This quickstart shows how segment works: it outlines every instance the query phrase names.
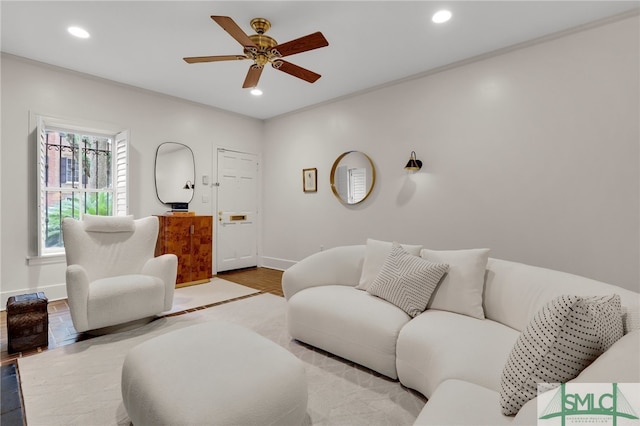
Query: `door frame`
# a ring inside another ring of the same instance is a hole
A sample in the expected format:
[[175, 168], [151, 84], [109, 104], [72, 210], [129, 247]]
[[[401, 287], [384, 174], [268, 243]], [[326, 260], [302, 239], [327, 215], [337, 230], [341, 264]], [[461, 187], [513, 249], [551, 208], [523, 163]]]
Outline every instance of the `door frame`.
[[258, 168], [256, 176], [257, 194], [256, 227], [256, 239], [257, 261], [257, 266], [262, 266], [262, 217], [261, 213], [262, 207], [262, 154], [245, 150], [226, 147], [222, 145], [214, 145], [212, 153], [211, 168], [212, 172], [210, 184], [215, 196], [215, 204], [211, 206], [214, 208], [212, 214], [215, 225], [213, 226], [214, 238], [214, 256], [212, 256], [212, 274], [217, 275], [218, 269], [217, 265], [218, 255], [218, 238], [217, 238], [219, 226], [218, 214], [219, 210], [218, 205], [218, 155], [219, 151], [227, 151], [245, 154], [253, 155], [257, 156]]

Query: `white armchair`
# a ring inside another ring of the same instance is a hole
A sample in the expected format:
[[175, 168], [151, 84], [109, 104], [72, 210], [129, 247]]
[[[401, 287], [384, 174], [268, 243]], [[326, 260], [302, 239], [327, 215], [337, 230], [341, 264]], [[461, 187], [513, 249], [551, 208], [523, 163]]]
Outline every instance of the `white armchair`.
[[66, 282], [68, 302], [73, 324], [78, 332], [113, 326], [150, 317], [172, 308], [177, 269], [177, 256], [170, 254], [153, 257], [158, 234], [158, 218], [153, 216], [135, 220], [130, 216], [122, 217], [85, 215], [82, 221], [65, 217], [62, 227], [67, 261]]

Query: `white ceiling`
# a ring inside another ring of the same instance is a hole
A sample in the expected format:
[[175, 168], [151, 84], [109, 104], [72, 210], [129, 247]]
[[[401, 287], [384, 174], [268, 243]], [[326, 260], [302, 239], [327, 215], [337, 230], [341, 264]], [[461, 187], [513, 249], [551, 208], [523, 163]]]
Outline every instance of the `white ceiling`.
[[[639, 1], [349, 1], [65, 1], [1, 1], [1, 51], [16, 55], [262, 119], [268, 118], [420, 74], [455, 62], [639, 8]], [[321, 74], [322, 78], [311, 84], [269, 67], [263, 71], [259, 86], [265, 92], [259, 99], [241, 87], [250, 62], [246, 61], [188, 64], [181, 59], [186, 56], [242, 54], [242, 47], [211, 19], [210, 15], [231, 16], [246, 33], [253, 34], [248, 22], [257, 16], [269, 19], [273, 25], [268, 34], [281, 43], [318, 31], [322, 32], [329, 42], [327, 47], [288, 57], [288, 61]], [[437, 25], [430, 21], [432, 13], [443, 8], [450, 9], [454, 16], [448, 23]], [[70, 25], [82, 26], [92, 34], [87, 40], [73, 38], [65, 30]]]

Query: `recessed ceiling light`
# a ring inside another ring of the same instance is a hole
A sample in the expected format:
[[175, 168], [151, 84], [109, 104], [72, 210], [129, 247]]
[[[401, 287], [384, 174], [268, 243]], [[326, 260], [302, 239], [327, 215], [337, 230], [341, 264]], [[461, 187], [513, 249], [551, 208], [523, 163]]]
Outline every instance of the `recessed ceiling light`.
[[263, 93], [260, 89], [256, 87], [257, 88], [253, 88], [250, 93], [255, 96], [261, 96]]
[[432, 16], [432, 21], [435, 23], [442, 23], [446, 22], [450, 20], [452, 16], [451, 12], [447, 10], [441, 10], [437, 12]]
[[67, 28], [67, 31], [74, 36], [80, 38], [88, 38], [91, 36], [90, 35], [87, 31], [82, 28], [74, 26], [72, 26]]

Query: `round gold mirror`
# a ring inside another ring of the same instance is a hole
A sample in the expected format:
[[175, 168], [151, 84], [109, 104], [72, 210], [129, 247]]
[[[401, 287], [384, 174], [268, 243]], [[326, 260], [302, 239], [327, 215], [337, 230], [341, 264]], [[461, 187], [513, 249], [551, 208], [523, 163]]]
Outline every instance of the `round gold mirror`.
[[370, 194], [374, 186], [376, 176], [374, 164], [370, 158], [365, 154], [358, 151], [349, 151], [340, 155], [333, 164], [330, 176], [331, 187], [334, 194], [341, 202], [352, 205], [357, 204], [365, 200]]

